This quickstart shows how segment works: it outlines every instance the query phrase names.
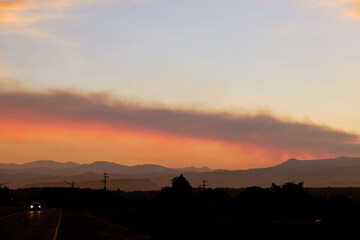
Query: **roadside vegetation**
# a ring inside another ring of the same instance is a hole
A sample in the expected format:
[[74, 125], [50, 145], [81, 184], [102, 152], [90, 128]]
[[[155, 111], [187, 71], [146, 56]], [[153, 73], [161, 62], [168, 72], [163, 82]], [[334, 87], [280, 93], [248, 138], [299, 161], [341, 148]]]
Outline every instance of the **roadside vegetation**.
[[46, 207], [63, 207], [64, 216], [62, 222], [63, 239], [96, 239], [96, 234], [105, 235], [110, 239], [232, 239], [242, 236], [249, 236], [256, 237], [267, 236], [290, 237], [294, 239], [311, 236], [320, 238], [333, 237], [337, 235], [342, 238], [355, 232], [360, 226], [360, 188], [331, 188], [307, 189], [302, 182], [297, 183], [289, 182], [282, 185], [273, 185], [268, 188], [252, 187], [241, 189], [227, 189], [193, 188], [184, 176], [180, 175], [172, 180], [172, 185], [164, 188], [160, 191], [134, 192], [96, 190], [72, 188], [39, 188], [10, 190], [4, 188], [0, 189], [0, 205], [13, 207], [27, 204], [28, 202], [39, 201]]

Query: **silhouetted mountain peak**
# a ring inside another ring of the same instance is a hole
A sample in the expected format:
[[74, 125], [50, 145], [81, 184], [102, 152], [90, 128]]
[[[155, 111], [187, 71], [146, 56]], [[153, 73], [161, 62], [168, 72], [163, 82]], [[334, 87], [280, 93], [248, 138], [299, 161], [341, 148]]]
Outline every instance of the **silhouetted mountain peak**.
[[158, 168], [165, 169], [169, 169], [160, 165], [154, 164], [143, 164], [141, 165], [136, 165], [132, 167], [143, 168], [156, 168], [154, 169]]
[[21, 165], [15, 164], [6, 164], [1, 167], [6, 167], [5, 165], [7, 165], [11, 168], [19, 168], [23, 169], [30, 168], [40, 168], [59, 169], [68, 168], [76, 166], [80, 165], [79, 164], [72, 162], [60, 163], [62, 162], [57, 162], [53, 160], [39, 160], [37, 161], [25, 163]]
[[192, 167], [185, 167], [177, 170], [180, 170], [186, 172], [209, 172], [213, 171], [213, 170], [205, 166], [200, 168], [195, 167], [191, 166]]
[[302, 161], [295, 158], [292, 158], [287, 161], [288, 162], [295, 162]]
[[125, 165], [118, 164], [114, 162], [102, 161], [96, 161], [94, 162], [89, 164], [85, 164], [83, 165], [96, 166], [106, 166], [108, 167], [111, 166], [109, 167], [113, 166], [120, 167], [118, 166], [125, 167]]
[[301, 167], [314, 168], [322, 167], [320, 168], [334, 167], [355, 166], [360, 166], [360, 158], [352, 157], [345, 157], [341, 156], [343, 157], [338, 157], [331, 159], [306, 160], [300, 160], [293, 158], [286, 161], [274, 167], [277, 168], [297, 168]]

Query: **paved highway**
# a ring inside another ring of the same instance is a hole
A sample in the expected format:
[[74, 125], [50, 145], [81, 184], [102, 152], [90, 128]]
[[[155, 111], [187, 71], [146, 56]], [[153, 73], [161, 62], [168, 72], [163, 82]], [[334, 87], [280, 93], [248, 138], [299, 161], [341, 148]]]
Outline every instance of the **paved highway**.
[[0, 239], [13, 240], [55, 240], [62, 213], [62, 209], [52, 208], [46, 208], [40, 211], [26, 211], [17, 213], [7, 216], [0, 218]]

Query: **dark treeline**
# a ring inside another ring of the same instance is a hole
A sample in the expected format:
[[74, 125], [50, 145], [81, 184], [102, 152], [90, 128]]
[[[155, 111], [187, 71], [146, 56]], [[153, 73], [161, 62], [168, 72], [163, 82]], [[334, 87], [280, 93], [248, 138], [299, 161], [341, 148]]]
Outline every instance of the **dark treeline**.
[[302, 183], [286, 183], [282, 185], [273, 185], [268, 188], [250, 187], [243, 189], [230, 189], [192, 188], [186, 179], [181, 175], [172, 180], [172, 187], [164, 187], [161, 191], [145, 192], [135, 192], [111, 191], [69, 188], [39, 188], [11, 190], [6, 188], [0, 189], [0, 203], [4, 205], [25, 205], [37, 200], [47, 207], [61, 207], [65, 210], [80, 209], [87, 211], [96, 216], [110, 220], [115, 223], [126, 226], [133, 230], [147, 235], [152, 239], [239, 239], [244, 236], [258, 237], [263, 236], [274, 236], [292, 239], [305, 238], [311, 239], [316, 238], [324, 239], [336, 236], [343, 237], [354, 233], [360, 226], [360, 199], [359, 195], [360, 189], [352, 188], [345, 189], [344, 195], [340, 189], [325, 188], [321, 189], [305, 189]]

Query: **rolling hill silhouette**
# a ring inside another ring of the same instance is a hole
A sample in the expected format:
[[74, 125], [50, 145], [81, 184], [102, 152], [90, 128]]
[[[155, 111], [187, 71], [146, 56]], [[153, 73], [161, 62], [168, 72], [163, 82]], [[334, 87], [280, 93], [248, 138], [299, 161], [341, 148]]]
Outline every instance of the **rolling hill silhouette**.
[[[236, 188], [252, 186], [269, 187], [272, 183], [281, 184], [287, 182], [304, 182], [306, 187], [360, 187], [360, 158], [339, 157], [334, 159], [304, 160], [291, 159], [278, 165], [272, 167], [246, 170], [212, 170], [206, 167], [200, 168], [191, 167], [178, 169], [172, 168], [168, 168], [158, 165], [149, 164], [132, 166], [123, 165], [112, 162], [96, 162], [89, 164], [79, 164], [71, 162], [65, 163], [60, 163], [53, 161], [46, 160], [33, 162], [20, 165], [12, 164], [0, 164], [0, 182], [8, 182], [8, 186], [12, 188], [35, 186], [61, 185], [64, 181], [77, 182], [81, 187], [97, 188], [102, 185], [98, 185], [97, 181], [101, 181], [103, 172], [110, 173], [110, 180], [136, 180], [136, 184], [133, 184], [134, 188], [126, 187], [127, 191], [141, 190], [141, 184], [144, 184], [144, 189], [151, 190], [157, 190], [161, 187], [170, 185], [171, 179], [182, 173], [194, 187], [198, 187], [202, 180], [207, 180], [209, 187], [227, 187]], [[85, 184], [80, 184], [82, 182], [88, 182]]]
[[79, 164], [70, 162], [64, 163], [60, 163], [55, 161], [47, 160], [38, 161], [27, 163], [21, 165], [13, 164], [0, 164], [0, 173], [22, 173], [43, 174], [64, 176], [68, 176], [81, 174], [87, 172], [92, 172], [96, 173], [101, 174], [105, 172], [121, 174], [136, 174], [159, 173], [173, 173], [185, 171], [186, 172], [194, 172], [199, 171], [203, 172], [205, 170], [212, 171], [206, 167], [202, 168], [196, 168], [192, 167], [183, 169], [173, 169], [164, 167], [159, 165], [151, 164], [138, 165], [134, 166], [129, 166], [118, 164], [113, 162], [99, 161], [94, 162], [90, 164]]

